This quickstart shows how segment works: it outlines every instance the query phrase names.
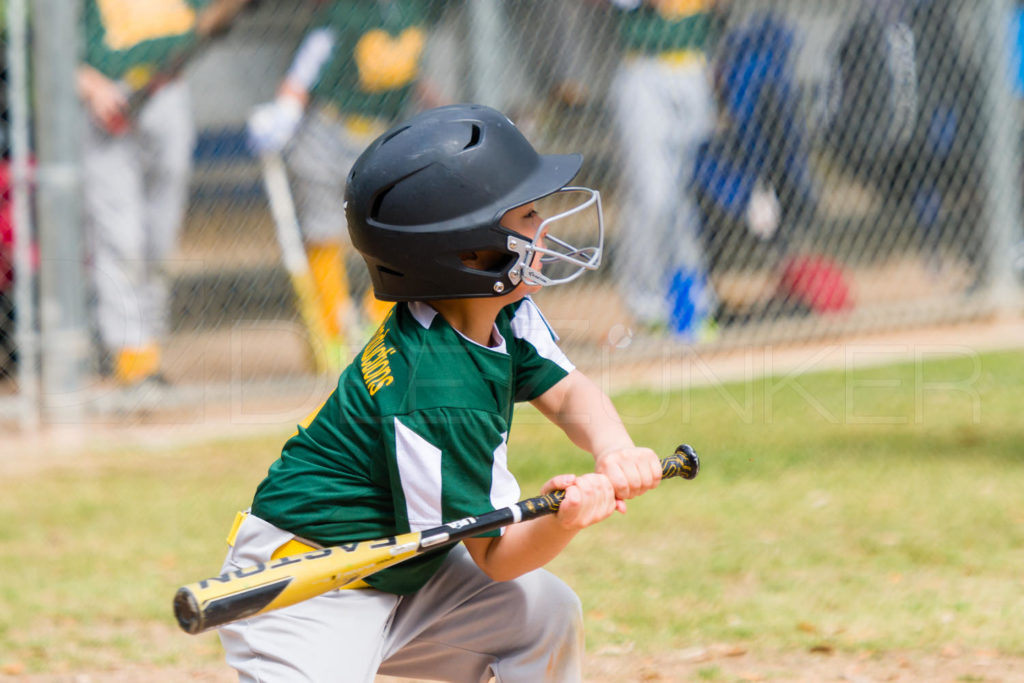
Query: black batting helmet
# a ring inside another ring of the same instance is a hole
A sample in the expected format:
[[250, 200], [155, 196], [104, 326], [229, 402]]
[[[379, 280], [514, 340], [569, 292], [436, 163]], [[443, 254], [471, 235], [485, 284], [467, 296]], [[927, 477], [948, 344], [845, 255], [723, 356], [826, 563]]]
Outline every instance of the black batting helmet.
[[[385, 301], [497, 296], [509, 291], [527, 274], [534, 244], [499, 224], [506, 211], [562, 190], [574, 177], [583, 163], [580, 155], [540, 155], [507, 117], [490, 107], [469, 104], [445, 106], [426, 111], [380, 135], [357, 159], [347, 179], [345, 207], [351, 241], [367, 263], [376, 296]], [[459, 255], [479, 250], [509, 254], [489, 271], [465, 266]], [[595, 268], [601, 251], [569, 249], [570, 261], [582, 268]], [[577, 259], [583, 253], [589, 260]]]

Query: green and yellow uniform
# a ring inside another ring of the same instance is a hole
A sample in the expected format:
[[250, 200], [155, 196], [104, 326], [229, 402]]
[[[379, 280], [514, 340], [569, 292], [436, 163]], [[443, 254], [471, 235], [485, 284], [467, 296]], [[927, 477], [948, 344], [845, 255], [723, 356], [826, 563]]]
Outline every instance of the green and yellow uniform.
[[303, 45], [327, 40], [330, 52], [304, 61], [301, 47], [292, 72], [302, 72], [296, 83], [310, 94], [310, 112], [302, 120], [285, 154], [303, 237], [309, 247], [310, 261], [321, 305], [321, 316], [337, 356], [344, 356], [348, 347], [361, 343], [362, 335], [353, 323], [361, 317], [376, 326], [387, 309], [368, 294], [357, 305], [349, 296], [366, 286], [360, 270], [350, 283], [343, 256], [348, 238], [340, 201], [349, 169], [367, 144], [410, 106], [427, 37], [426, 30], [445, 4], [439, 0], [346, 0], [326, 4], [314, 18]]
[[[124, 112], [124, 120], [115, 126], [91, 117], [82, 140], [84, 230], [89, 239], [95, 280], [97, 326], [104, 353], [110, 353], [115, 379], [128, 386], [159, 373], [161, 343], [169, 328], [169, 286], [166, 262], [175, 248], [186, 208], [195, 132], [187, 83], [177, 77], [155, 89], [136, 112]], [[143, 87], [197, 39], [195, 28], [197, 13], [209, 3], [205, 0], [84, 0], [85, 64], [130, 91]]]
[[334, 104], [341, 112], [379, 118], [390, 119], [400, 114], [407, 105], [411, 94], [411, 87], [418, 77], [421, 58], [425, 44], [427, 27], [440, 4], [416, 0], [356, 0], [347, 2], [335, 2], [325, 7], [313, 24], [314, 28], [329, 30], [334, 40], [334, 50], [311, 90], [312, 98]]
[[[621, 142], [622, 176], [625, 180], [625, 211], [636, 227], [619, 253], [615, 275], [621, 291], [639, 326], [654, 330], [665, 330], [683, 341], [698, 341], [710, 333], [716, 296], [708, 279], [700, 232], [699, 211], [688, 189], [699, 145], [710, 135], [715, 123], [715, 105], [705, 55], [713, 23], [707, 0], [649, 0], [635, 5], [633, 10], [617, 12], [619, 36], [624, 58], [609, 88], [611, 114]], [[622, 8], [628, 3], [615, 1]]]
[[619, 31], [622, 48], [628, 53], [638, 53], [649, 55], [670, 52], [703, 52], [707, 47], [711, 21], [706, 2], [702, 0], [675, 0], [662, 2], [657, 6], [645, 5], [633, 11], [623, 13], [620, 20]]
[[208, 0], [85, 0], [84, 21], [86, 29], [85, 62], [113, 80], [131, 79], [131, 70], [137, 68], [158, 70], [167, 63], [172, 55], [196, 39], [195, 24], [197, 11], [209, 4]]
[[[424, 529], [514, 503], [519, 497], [519, 488], [507, 465], [506, 450], [515, 402], [535, 399], [567, 375], [573, 366], [556, 345], [555, 338], [533, 301], [528, 298], [503, 308], [495, 324], [492, 347], [484, 347], [462, 336], [428, 305], [416, 302], [398, 304], [354, 362], [342, 373], [335, 391], [309, 421], [284, 445], [283, 451], [256, 492], [251, 513], [280, 528], [325, 546]], [[377, 590], [407, 595], [419, 589], [439, 566], [449, 549], [443, 549], [375, 574], [367, 582]]]

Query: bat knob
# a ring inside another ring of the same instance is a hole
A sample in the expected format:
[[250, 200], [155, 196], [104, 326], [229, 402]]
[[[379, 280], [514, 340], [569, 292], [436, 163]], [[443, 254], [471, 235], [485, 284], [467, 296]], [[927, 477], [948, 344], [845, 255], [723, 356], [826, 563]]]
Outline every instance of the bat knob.
[[700, 470], [700, 464], [699, 457], [691, 446], [687, 444], [682, 444], [675, 450], [675, 455], [680, 457], [683, 461], [683, 472], [679, 475], [686, 479], [694, 479], [698, 474]]
[[196, 599], [192, 592], [184, 588], [180, 588], [177, 592], [174, 598], [173, 605], [174, 613], [180, 627], [186, 632], [192, 634], [196, 634], [203, 630], [203, 619]]

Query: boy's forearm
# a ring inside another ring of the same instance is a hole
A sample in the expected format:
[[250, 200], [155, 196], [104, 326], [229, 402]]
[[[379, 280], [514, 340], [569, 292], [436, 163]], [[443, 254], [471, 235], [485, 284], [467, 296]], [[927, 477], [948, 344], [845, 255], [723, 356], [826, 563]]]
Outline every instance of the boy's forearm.
[[464, 543], [477, 564], [487, 575], [498, 581], [512, 580], [530, 571], [543, 567], [561, 552], [579, 531], [567, 530], [559, 524], [554, 516], [547, 516], [508, 527], [502, 537], [468, 539]]
[[595, 471], [608, 477], [620, 502], [618, 510], [625, 512], [625, 500], [635, 497], [657, 486], [661, 477], [660, 461], [652, 449], [636, 447], [608, 396], [583, 374], [576, 371], [536, 400], [535, 404], [547, 417], [560, 426], [574, 444], [594, 455]]
[[634, 444], [610, 398], [591, 380], [575, 370], [566, 380], [569, 384], [559, 388], [559, 393], [552, 397], [557, 399], [538, 404], [538, 408], [553, 422], [561, 428], [575, 445], [597, 457], [605, 453], [622, 448], [631, 448]]

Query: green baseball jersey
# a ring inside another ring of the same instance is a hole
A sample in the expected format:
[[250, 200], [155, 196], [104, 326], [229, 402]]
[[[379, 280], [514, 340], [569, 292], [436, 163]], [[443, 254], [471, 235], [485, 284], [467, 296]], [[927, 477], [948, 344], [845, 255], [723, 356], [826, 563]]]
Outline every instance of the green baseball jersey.
[[621, 13], [619, 32], [623, 48], [627, 51], [654, 54], [670, 51], [693, 50], [703, 51], [707, 47], [711, 24], [711, 17], [703, 0], [665, 0], [658, 7], [646, 4], [637, 9]]
[[426, 36], [427, 27], [442, 3], [429, 0], [348, 0], [330, 4], [322, 10], [323, 14], [313, 22], [316, 29], [328, 29], [334, 41], [332, 54], [310, 91], [313, 97], [333, 103], [342, 112], [389, 119], [398, 116], [408, 104], [413, 84], [418, 77]]
[[[509, 505], [520, 499], [519, 487], [507, 464], [507, 446], [515, 402], [535, 399], [564, 377], [574, 368], [556, 344], [556, 338], [531, 298], [504, 307], [495, 324], [492, 347], [484, 347], [464, 337], [430, 306], [419, 302], [397, 304], [371, 340], [340, 377], [337, 388], [313, 416], [285, 443], [281, 455], [258, 488], [252, 506], [253, 514], [299, 536], [326, 546], [426, 529]], [[398, 594], [413, 593], [429, 579], [449, 550], [441, 549], [383, 571], [366, 579], [374, 588]]]
[[143, 68], [150, 72], [157, 71], [168, 63], [174, 53], [197, 38], [194, 28], [197, 11], [208, 4], [208, 0], [145, 0], [85, 0], [84, 12], [85, 40], [85, 62], [114, 80], [123, 78], [130, 69]]

